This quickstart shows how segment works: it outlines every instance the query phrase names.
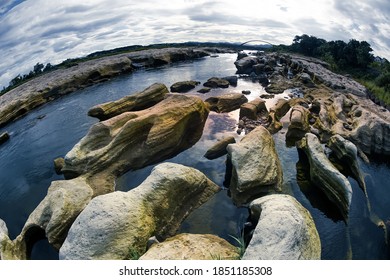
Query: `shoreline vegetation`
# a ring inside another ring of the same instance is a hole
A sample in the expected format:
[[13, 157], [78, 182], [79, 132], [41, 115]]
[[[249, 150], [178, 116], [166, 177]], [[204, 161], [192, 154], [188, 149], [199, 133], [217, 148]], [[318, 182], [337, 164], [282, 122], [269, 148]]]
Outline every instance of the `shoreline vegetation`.
[[[335, 41], [327, 41], [323, 39], [304, 34], [300, 36], [296, 35], [291, 45], [245, 45], [245, 49], [254, 50], [263, 49], [266, 51], [273, 51], [300, 54], [311, 57], [320, 59], [329, 64], [329, 69], [339, 74], [346, 75], [351, 77], [366, 87], [370, 98], [376, 103], [384, 107], [390, 107], [390, 63], [387, 59], [373, 56], [371, 46], [365, 41], [358, 41], [352, 38], [348, 43], [339, 40]], [[10, 81], [8, 86], [3, 88], [0, 92], [0, 96], [35, 78], [56, 70], [70, 68], [84, 62], [101, 58], [111, 56], [134, 52], [154, 49], [196, 47], [201, 48], [211, 47], [220, 48], [226, 48], [238, 51], [243, 49], [243, 44], [234, 43], [208, 42], [186, 42], [180, 43], [152, 44], [147, 46], [139, 45], [126, 46], [113, 49], [94, 52], [84, 57], [76, 58], [69, 58], [56, 65], [49, 63], [45, 65], [38, 62], [28, 74], [19, 74]]]

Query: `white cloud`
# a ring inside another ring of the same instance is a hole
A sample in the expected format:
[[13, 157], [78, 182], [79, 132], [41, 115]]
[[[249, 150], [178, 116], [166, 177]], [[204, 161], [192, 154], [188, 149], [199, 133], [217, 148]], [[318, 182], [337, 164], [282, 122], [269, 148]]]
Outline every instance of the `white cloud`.
[[389, 23], [390, 7], [387, 0], [356, 0], [346, 1], [326, 0], [314, 1], [310, 0], [240, 1], [175, 0], [167, 1], [148, 0], [138, 1], [104, 0], [70, 0], [66, 1], [34, 0], [3, 0], [4, 5], [0, 7], [0, 50], [3, 58], [0, 62], [0, 87], [7, 85], [10, 79], [20, 73], [27, 73], [37, 62], [46, 63], [58, 63], [68, 58], [82, 56], [95, 51], [136, 44], [147, 44], [165, 42], [206, 41], [222, 41], [241, 42], [253, 39], [261, 39], [277, 44], [290, 44], [295, 36], [305, 33], [329, 40], [348, 40], [352, 38], [368, 41], [378, 55], [390, 58], [390, 30]]

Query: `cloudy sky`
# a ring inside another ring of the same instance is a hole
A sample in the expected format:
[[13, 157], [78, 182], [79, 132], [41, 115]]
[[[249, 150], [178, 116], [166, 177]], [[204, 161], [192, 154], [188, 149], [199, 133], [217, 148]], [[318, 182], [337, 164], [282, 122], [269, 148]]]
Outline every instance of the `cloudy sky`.
[[219, 1], [195, 0], [172, 0], [168, 1], [154, 0], [127, 0], [0, 0], [0, 88], [7, 86], [9, 81], [18, 74], [26, 74], [37, 62], [57, 64], [68, 58], [80, 57], [95, 51], [136, 44], [145, 45], [155, 43], [197, 41], [218, 41], [241, 42], [254, 39], [264, 40], [276, 44], [291, 44], [295, 35], [307, 34], [330, 40], [343, 40], [347, 42], [352, 38], [369, 42], [374, 50], [374, 54], [390, 59], [390, 7], [389, 0], [274, 0], [270, 1], [248, 0], [223, 0]]

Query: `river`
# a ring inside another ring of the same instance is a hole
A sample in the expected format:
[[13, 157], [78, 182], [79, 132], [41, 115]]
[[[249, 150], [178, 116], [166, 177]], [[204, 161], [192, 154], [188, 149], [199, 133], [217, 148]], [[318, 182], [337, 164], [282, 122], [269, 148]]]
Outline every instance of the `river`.
[[[10, 133], [11, 139], [0, 147], [0, 218], [6, 222], [12, 239], [18, 235], [29, 215], [44, 197], [51, 181], [64, 179], [54, 171], [53, 160], [58, 157], [62, 157], [85, 135], [92, 124], [99, 120], [87, 116], [88, 109], [97, 104], [117, 99], [145, 88], [155, 82], [163, 83], [169, 86], [178, 81], [195, 80], [203, 82], [212, 77], [223, 77], [235, 74], [235, 54], [222, 54], [217, 57], [208, 57], [193, 61], [182, 62], [167, 66], [151, 69], [142, 69], [130, 74], [117, 77], [104, 83], [95, 85], [48, 103], [2, 129]], [[282, 165], [284, 177], [283, 190], [295, 197], [311, 212], [321, 238], [323, 259], [345, 259], [351, 243], [352, 259], [384, 259], [388, 257], [383, 231], [370, 221], [364, 194], [353, 179], [349, 179], [353, 189], [353, 196], [348, 225], [334, 218], [311, 191], [297, 183], [297, 171], [298, 153], [295, 147], [287, 147], [285, 141], [288, 117], [284, 117], [284, 129], [273, 136]], [[234, 135], [238, 141], [240, 137], [236, 132], [238, 111], [229, 113], [219, 114], [211, 112], [202, 137], [196, 145], [167, 161], [179, 163], [199, 169], [222, 188], [220, 192], [189, 216], [180, 228], [180, 232], [216, 234], [232, 242], [239, 234], [241, 228], [248, 216], [248, 209], [238, 208], [233, 205], [223, 184], [225, 169], [225, 157], [210, 161], [203, 157], [207, 149], [218, 139], [227, 135]], [[368, 164], [360, 161], [367, 185], [367, 190], [373, 211], [386, 222], [390, 219], [390, 167], [387, 163], [372, 162]], [[129, 172], [117, 180], [116, 185], [117, 190], [127, 191], [139, 185], [150, 173], [153, 165], [140, 170]], [[203, 98], [231, 91], [238, 92], [245, 90], [252, 91], [247, 99], [253, 99], [265, 92], [261, 85], [240, 78], [237, 87], [215, 90], [205, 95], [198, 94]], [[32, 254], [32, 259], [58, 259], [58, 253], [43, 239], [35, 244]], [[276, 100], [267, 100], [267, 107], [271, 106]], [[274, 97], [283, 99], [287, 93]]]

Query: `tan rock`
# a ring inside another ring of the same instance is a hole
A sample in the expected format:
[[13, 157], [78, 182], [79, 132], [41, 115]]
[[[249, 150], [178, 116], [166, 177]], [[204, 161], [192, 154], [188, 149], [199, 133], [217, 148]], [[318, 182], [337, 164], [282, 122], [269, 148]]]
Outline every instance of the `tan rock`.
[[222, 95], [220, 96], [207, 98], [205, 101], [209, 106], [210, 110], [219, 113], [221, 113], [233, 111], [240, 108], [241, 105], [249, 101], [248, 100], [243, 94], [239, 93], [231, 93], [229, 94]]

